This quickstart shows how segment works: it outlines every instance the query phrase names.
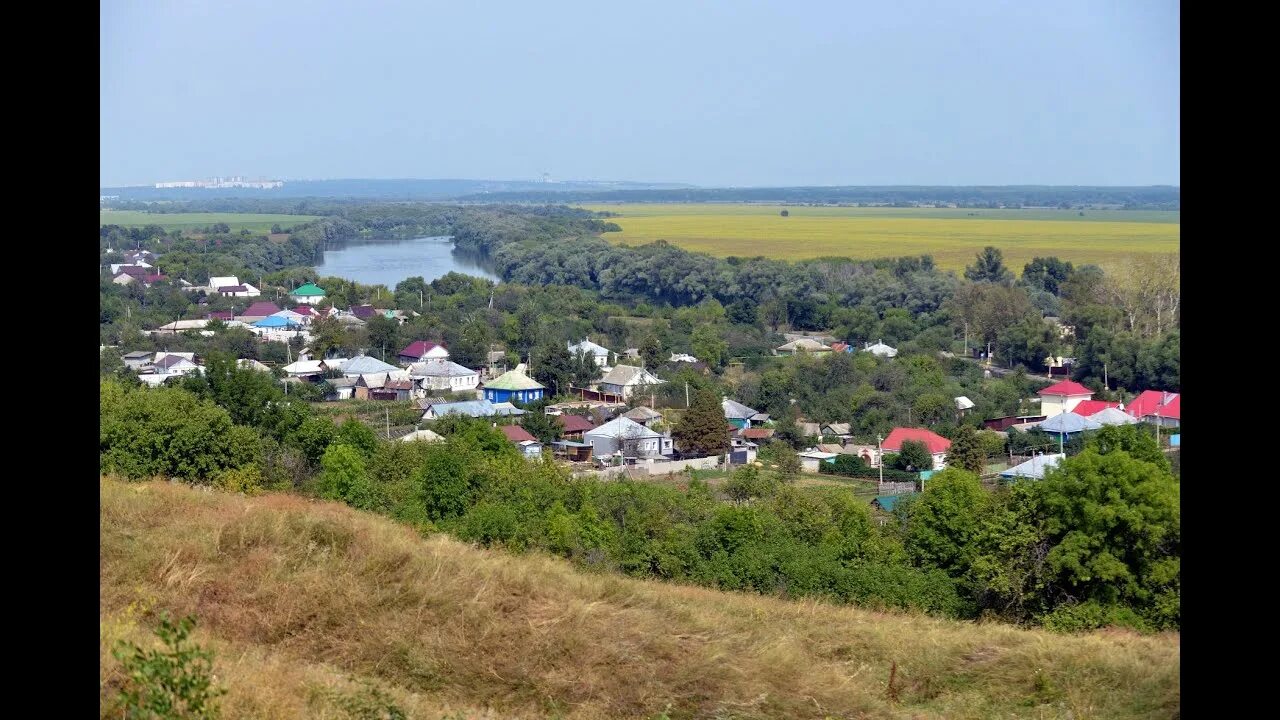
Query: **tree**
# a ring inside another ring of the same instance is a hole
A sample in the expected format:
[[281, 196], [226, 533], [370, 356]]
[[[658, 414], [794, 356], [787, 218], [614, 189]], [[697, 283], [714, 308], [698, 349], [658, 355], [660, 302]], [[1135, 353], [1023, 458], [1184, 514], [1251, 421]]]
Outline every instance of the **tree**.
[[533, 368], [532, 377], [545, 386], [552, 387], [554, 396], [568, 391], [578, 368], [573, 357], [565, 346], [557, 343], [539, 345], [530, 351], [531, 363]]
[[970, 339], [981, 343], [996, 342], [1003, 330], [1027, 319], [1039, 319], [1039, 313], [1035, 310], [1025, 289], [997, 284], [983, 283], [961, 284], [946, 304], [958, 331], [967, 323]]
[[760, 449], [757, 456], [760, 462], [775, 469], [781, 476], [785, 478], [798, 474], [802, 471], [802, 464], [794, 449], [788, 443], [777, 440], [773, 440]]
[[782, 217], [788, 217], [790, 212], [786, 209], [782, 209], [784, 210], [781, 210], [780, 215]]
[[665, 353], [665, 348], [659, 336], [655, 333], [648, 333], [641, 342], [639, 350], [644, 367], [648, 368], [652, 370], [659, 367], [668, 357]]
[[354, 418], [348, 418], [338, 429], [335, 442], [346, 445], [358, 451], [366, 461], [373, 456], [378, 446], [378, 440], [372, 429], [366, 424]]
[[993, 246], [987, 246], [976, 256], [974, 265], [966, 267], [964, 274], [965, 278], [973, 282], [983, 282], [1001, 284], [1010, 284], [1014, 281], [1013, 273], [1004, 265], [1001, 251]]
[[905, 545], [908, 553], [917, 564], [925, 568], [938, 568], [955, 577], [962, 575], [968, 568], [975, 549], [974, 541], [981, 525], [981, 517], [987, 498], [976, 474], [949, 467], [933, 476], [925, 485], [924, 492], [910, 505]]
[[376, 504], [375, 491], [369, 480], [364, 457], [359, 450], [348, 445], [335, 442], [326, 450], [321, 461], [322, 471], [319, 480], [322, 495], [327, 498], [342, 501], [354, 507], [362, 509], [373, 509]]
[[582, 350], [574, 352], [573, 363], [572, 382], [579, 387], [585, 387], [600, 378], [603, 374], [601, 368], [596, 362], [593, 356]]
[[1062, 462], [1038, 484], [1049, 550], [1046, 559], [1059, 593], [1052, 600], [1092, 601], [1102, 607], [1125, 605], [1135, 608], [1155, 627], [1179, 627], [1180, 615], [1180, 485], [1167, 469], [1135, 458], [1121, 449], [1102, 454], [1090, 448]]
[[386, 360], [386, 355], [390, 354], [393, 358], [398, 349], [398, 337], [399, 323], [395, 320], [387, 317], [382, 313], [378, 313], [368, 319], [366, 327], [370, 347], [378, 350], [384, 361]]
[[559, 423], [555, 421], [555, 418], [542, 412], [526, 412], [520, 419], [520, 426], [538, 439], [541, 443], [548, 443], [560, 439], [563, 431]]
[[1074, 273], [1075, 269], [1070, 261], [1065, 262], [1056, 257], [1037, 257], [1025, 265], [1021, 279], [1025, 285], [1044, 290], [1058, 296], [1062, 284], [1066, 283]]
[[136, 644], [122, 640], [111, 651], [121, 665], [127, 679], [117, 698], [124, 710], [123, 716], [131, 719], [216, 718], [220, 714], [216, 699], [227, 691], [215, 685], [213, 673], [213, 652], [188, 642], [190, 633], [196, 624], [194, 616], [186, 616], [175, 623], [165, 613], [154, 633], [164, 644], [164, 649], [146, 650]]
[[980, 476], [985, 466], [986, 456], [981, 443], [974, 428], [968, 425], [962, 425], [958, 430], [947, 453], [947, 466], [955, 467]]
[[722, 453], [730, 447], [729, 426], [720, 403], [715, 394], [708, 389], [699, 387], [694, 390], [690, 406], [675, 424], [672, 435], [681, 450], [706, 456]]
[[896, 462], [897, 469], [915, 472], [933, 469], [933, 462], [932, 455], [925, 444], [919, 441], [907, 440], [902, 443]]
[[695, 356], [714, 369], [722, 366], [728, 351], [728, 345], [714, 326], [710, 325], [702, 325], [694, 331], [691, 340], [691, 347]]

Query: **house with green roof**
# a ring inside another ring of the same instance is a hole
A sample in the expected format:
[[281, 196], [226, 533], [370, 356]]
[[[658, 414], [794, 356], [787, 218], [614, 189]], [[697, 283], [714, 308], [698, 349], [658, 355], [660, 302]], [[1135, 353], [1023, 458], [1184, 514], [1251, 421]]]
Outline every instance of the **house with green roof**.
[[494, 403], [505, 402], [517, 402], [526, 403], [540, 399], [544, 396], [545, 388], [536, 381], [529, 377], [520, 369], [515, 369], [502, 374], [490, 381], [484, 383], [483, 388], [484, 399]]
[[297, 288], [290, 293], [290, 298], [300, 304], [316, 305], [322, 302], [325, 298], [325, 291], [313, 283], [307, 283]]

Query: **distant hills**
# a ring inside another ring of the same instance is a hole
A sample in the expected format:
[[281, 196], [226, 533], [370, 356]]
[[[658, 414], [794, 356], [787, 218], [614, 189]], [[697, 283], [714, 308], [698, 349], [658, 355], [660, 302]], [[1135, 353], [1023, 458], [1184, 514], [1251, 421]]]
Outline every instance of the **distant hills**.
[[342, 179], [287, 181], [282, 188], [156, 188], [148, 186], [100, 188], [101, 195], [113, 198], [112, 202], [186, 201], [237, 198], [270, 199], [297, 198], [338, 198], [390, 201], [441, 201], [531, 203], [682, 202], [745, 202], [843, 205], [858, 204], [907, 206], [937, 204], [965, 207], [1104, 207], [1157, 210], [1180, 210], [1180, 187], [1170, 186], [1111, 187], [1103, 186], [830, 186], [754, 188], [704, 188], [686, 184], [615, 181], [575, 181], [555, 182], [443, 179]]

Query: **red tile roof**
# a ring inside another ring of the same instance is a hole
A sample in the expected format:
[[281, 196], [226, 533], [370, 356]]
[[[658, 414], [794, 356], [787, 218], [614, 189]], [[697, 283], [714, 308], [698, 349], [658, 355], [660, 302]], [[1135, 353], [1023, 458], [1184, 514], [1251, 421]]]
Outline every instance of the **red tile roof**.
[[833, 352], [844, 352], [849, 347], [849, 343], [837, 342], [831, 344], [831, 348]]
[[1092, 399], [1079, 402], [1071, 411], [1083, 417], [1089, 417], [1106, 408], [1115, 408], [1119, 407], [1120, 403]]
[[1042, 396], [1051, 395], [1064, 396], [1092, 395], [1093, 391], [1086, 387], [1074, 381], [1062, 381], [1038, 391], [1038, 394]]
[[521, 427], [517, 425], [500, 426], [499, 430], [512, 442], [517, 443], [524, 441], [536, 441], [536, 438]]
[[273, 303], [268, 301], [260, 301], [252, 304], [241, 314], [242, 316], [257, 317], [265, 317], [280, 312], [280, 308]]
[[594, 429], [595, 424], [583, 416], [570, 414], [557, 415], [557, 421], [565, 432], [573, 433], [588, 431]]
[[945, 452], [951, 445], [951, 441], [927, 429], [921, 428], [910, 428], [898, 427], [893, 429], [889, 435], [881, 444], [884, 451], [900, 452], [903, 442], [910, 440], [923, 443], [932, 454]]
[[443, 343], [437, 343], [421, 340], [419, 340], [412, 343], [402, 350], [399, 355], [420, 358], [424, 356], [428, 352], [436, 347], [445, 347]]
[[304, 304], [291, 309], [297, 314], [305, 316], [319, 315], [310, 305]]
[[1153, 390], [1145, 390], [1125, 407], [1125, 412], [1136, 418], [1141, 418], [1154, 415], [1167, 418], [1180, 419], [1180, 393], [1169, 393]]
[[765, 428], [748, 428], [741, 431], [742, 437], [749, 439], [766, 439], [771, 437], [775, 434], [775, 429]]
[[144, 283], [152, 283], [164, 280], [167, 278], [162, 274], [149, 274], [144, 276]]

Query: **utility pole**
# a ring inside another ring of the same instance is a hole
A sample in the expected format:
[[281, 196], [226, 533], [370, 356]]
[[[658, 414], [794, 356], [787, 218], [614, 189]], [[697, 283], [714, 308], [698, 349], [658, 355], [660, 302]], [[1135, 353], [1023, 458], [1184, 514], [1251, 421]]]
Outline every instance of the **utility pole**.
[[879, 470], [878, 492], [883, 492], [883, 457], [882, 444], [883, 438], [881, 435], [877, 435], [877, 462]]
[[968, 348], [967, 344], [968, 334], [968, 324], [966, 320], [964, 323], [964, 356], [968, 358]]
[[689, 392], [688, 383], [689, 382], [685, 381], [686, 406], [687, 410], [690, 406], [690, 399]]
[[1104, 360], [1104, 389], [1109, 390], [1109, 382], [1107, 372], [1107, 364]]

